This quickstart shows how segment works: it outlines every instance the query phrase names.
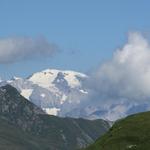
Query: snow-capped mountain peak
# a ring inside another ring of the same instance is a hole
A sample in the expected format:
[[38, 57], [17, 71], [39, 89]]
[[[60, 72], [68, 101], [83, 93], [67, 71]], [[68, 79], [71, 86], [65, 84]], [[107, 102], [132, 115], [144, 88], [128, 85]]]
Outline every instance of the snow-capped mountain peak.
[[84, 74], [78, 72], [72, 71], [65, 71], [53, 69], [46, 69], [48, 70], [44, 70], [40, 72], [34, 73], [30, 78], [29, 76], [29, 81], [33, 81], [32, 82], [41, 86], [45, 88], [49, 88], [49, 87], [53, 86], [53, 81], [57, 78], [58, 78], [57, 82], [59, 82], [63, 79], [65, 79], [70, 87], [74, 88], [77, 87], [81, 86], [81, 84], [79, 80], [78, 81], [78, 77], [80, 78], [84, 78], [88, 77]]
[[90, 78], [85, 74], [73, 71], [68, 71], [52, 69], [48, 69], [40, 72], [35, 73], [25, 79], [17, 77], [14, 77], [10, 80], [0, 82], [0, 86], [4, 85], [9, 84], [15, 87], [19, 91], [21, 95], [41, 108], [48, 114], [53, 115], [64, 117], [66, 116], [73, 117], [81, 117], [89, 119], [96, 119], [101, 118], [105, 119], [114, 120], [139, 111], [149, 110], [150, 106], [148, 103], [140, 104], [140, 105], [129, 102], [125, 103], [121, 101], [117, 101], [112, 103], [101, 103], [101, 99], [89, 99], [90, 95], [93, 94], [84, 83]]
[[17, 77], [13, 77], [13, 79], [7, 81], [7, 83], [17, 88], [21, 95], [23, 96], [35, 104], [43, 109], [47, 113], [52, 115], [56, 115], [65, 116], [65, 114], [72, 110], [75, 105], [80, 103], [80, 98], [87, 94], [86, 90], [83, 86], [83, 81], [87, 79], [89, 77], [88, 76], [82, 73], [77, 72], [73, 71], [68, 71], [52, 69], [48, 69], [40, 72], [35, 73], [25, 79]]

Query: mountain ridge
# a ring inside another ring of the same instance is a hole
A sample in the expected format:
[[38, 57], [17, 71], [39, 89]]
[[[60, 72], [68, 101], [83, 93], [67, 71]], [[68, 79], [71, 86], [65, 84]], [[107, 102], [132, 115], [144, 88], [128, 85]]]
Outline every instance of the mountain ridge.
[[[86, 146], [93, 142], [97, 138], [105, 133], [110, 127], [109, 123], [104, 120], [96, 120], [91, 121], [83, 119], [64, 118], [60, 118], [56, 116], [46, 115], [42, 110], [20, 95], [18, 91], [13, 87], [9, 85], [5, 85], [7, 86], [0, 87], [0, 103], [1, 101], [0, 109], [0, 117], [1, 123], [0, 121], [0, 150], [2, 146], [4, 150], [11, 149], [11, 146], [18, 147], [22, 147], [19, 149], [24, 149], [28, 150], [29, 148], [35, 150], [39, 149], [46, 150], [71, 150], [69, 149], [75, 150]], [[5, 143], [10, 143], [10, 147]], [[20, 134], [22, 137], [19, 138]], [[12, 131], [9, 129], [14, 129]], [[3, 139], [1, 137], [6, 137]]]
[[[20, 93], [23, 96], [35, 104], [39, 107], [40, 107], [47, 113], [51, 115], [56, 115], [60, 116], [65, 117], [67, 113], [73, 109], [74, 107], [80, 103], [80, 98], [81, 100], [83, 96], [87, 94], [87, 92], [82, 86], [82, 81], [87, 79], [87, 75], [78, 72], [72, 71], [65, 71], [53, 69], [47, 69], [40, 72], [35, 73], [25, 79], [17, 77], [15, 77], [11, 80], [5, 81], [5, 84], [9, 84], [15, 87]], [[69, 110], [65, 109], [68, 107]], [[76, 98], [79, 97], [78, 99]]]

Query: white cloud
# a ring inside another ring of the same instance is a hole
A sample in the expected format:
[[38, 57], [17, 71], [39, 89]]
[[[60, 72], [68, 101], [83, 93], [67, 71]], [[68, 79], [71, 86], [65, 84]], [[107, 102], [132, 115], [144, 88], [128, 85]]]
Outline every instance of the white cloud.
[[134, 33], [130, 33], [128, 38], [128, 42], [122, 48], [115, 51], [113, 56], [111, 60], [104, 63], [92, 74], [89, 82], [88, 83], [88, 88], [90, 92], [90, 96], [88, 97], [89, 101], [88, 105], [94, 105], [102, 109], [107, 110], [107, 114], [103, 115], [112, 120], [119, 118], [121, 116], [128, 114], [128, 112], [132, 113], [132, 108], [133, 106], [137, 108], [136, 110], [138, 113], [138, 109], [144, 111], [142, 110], [148, 107], [142, 106], [142, 109], [139, 109], [139, 105], [141, 105], [145, 103], [149, 104], [150, 100], [150, 45], [147, 39], [143, 37], [140, 33], [136, 32]]
[[147, 40], [139, 33], [130, 33], [129, 35], [128, 42], [122, 49], [118, 49], [114, 54], [112, 60], [109, 61], [103, 64], [99, 67], [96, 72], [94, 72], [92, 83], [92, 88], [99, 93], [107, 97], [107, 96], [117, 98], [121, 97], [126, 98], [133, 100], [144, 100], [142, 99], [148, 100], [146, 99], [150, 97], [150, 46]]
[[58, 49], [58, 48], [55, 44], [51, 44], [44, 38], [35, 38], [35, 39], [27, 37], [19, 37], [15, 38], [10, 38], [0, 39], [0, 63], [2, 64], [7, 63], [11, 63], [27, 59], [35, 58], [38, 57], [38, 58], [43, 57], [49, 57], [53, 55]]

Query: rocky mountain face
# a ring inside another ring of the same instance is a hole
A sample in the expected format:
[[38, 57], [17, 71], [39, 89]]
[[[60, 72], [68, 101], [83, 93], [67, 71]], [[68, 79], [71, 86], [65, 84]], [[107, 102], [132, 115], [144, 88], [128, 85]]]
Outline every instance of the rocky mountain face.
[[82, 83], [88, 78], [85, 74], [80, 73], [72, 71], [65, 71], [48, 69], [40, 72], [35, 73], [26, 79], [14, 77], [12, 80], [4, 81], [6, 82], [1, 82], [1, 84], [9, 84], [15, 87], [20, 93], [24, 97], [32, 102], [36, 105], [41, 108], [48, 114], [59, 116], [64, 116], [75, 108], [77, 107], [77, 106], [81, 101], [84, 96], [88, 94]]
[[[38, 115], [36, 114], [44, 114], [44, 111], [43, 111], [35, 105], [28, 101], [22, 96], [19, 94], [17, 90], [9, 85], [7, 85], [5, 86], [0, 88], [0, 115], [2, 116], [7, 120], [11, 122], [21, 128], [25, 131], [38, 130], [40, 131], [40, 127], [42, 123]], [[38, 129], [33, 129], [36, 128], [37, 128], [38, 126]]]
[[23, 150], [29, 150], [27, 149], [36, 150], [74, 150], [79, 149], [85, 147], [96, 140], [100, 136], [104, 134], [110, 127], [110, 125], [107, 121], [101, 120], [94, 120], [92, 121], [83, 119], [61, 118], [45, 114], [42, 109], [38, 108], [37, 106], [33, 104], [22, 96], [20, 94], [15, 88], [9, 85], [0, 87], [0, 145], [0, 149], [7, 150], [13, 149], [18, 150], [22, 149]]

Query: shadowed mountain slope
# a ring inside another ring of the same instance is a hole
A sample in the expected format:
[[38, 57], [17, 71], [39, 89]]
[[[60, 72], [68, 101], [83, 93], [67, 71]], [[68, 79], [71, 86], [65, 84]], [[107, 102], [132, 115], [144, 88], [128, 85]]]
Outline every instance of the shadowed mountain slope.
[[91, 121], [83, 119], [61, 118], [54, 116], [47, 115], [39, 108], [30, 102], [20, 95], [18, 91], [10, 85], [7, 85], [0, 88], [0, 149], [5, 150], [34, 150], [73, 150], [85, 147], [96, 140], [99, 136], [103, 135], [109, 128], [110, 126], [108, 122], [103, 120], [97, 120]]

